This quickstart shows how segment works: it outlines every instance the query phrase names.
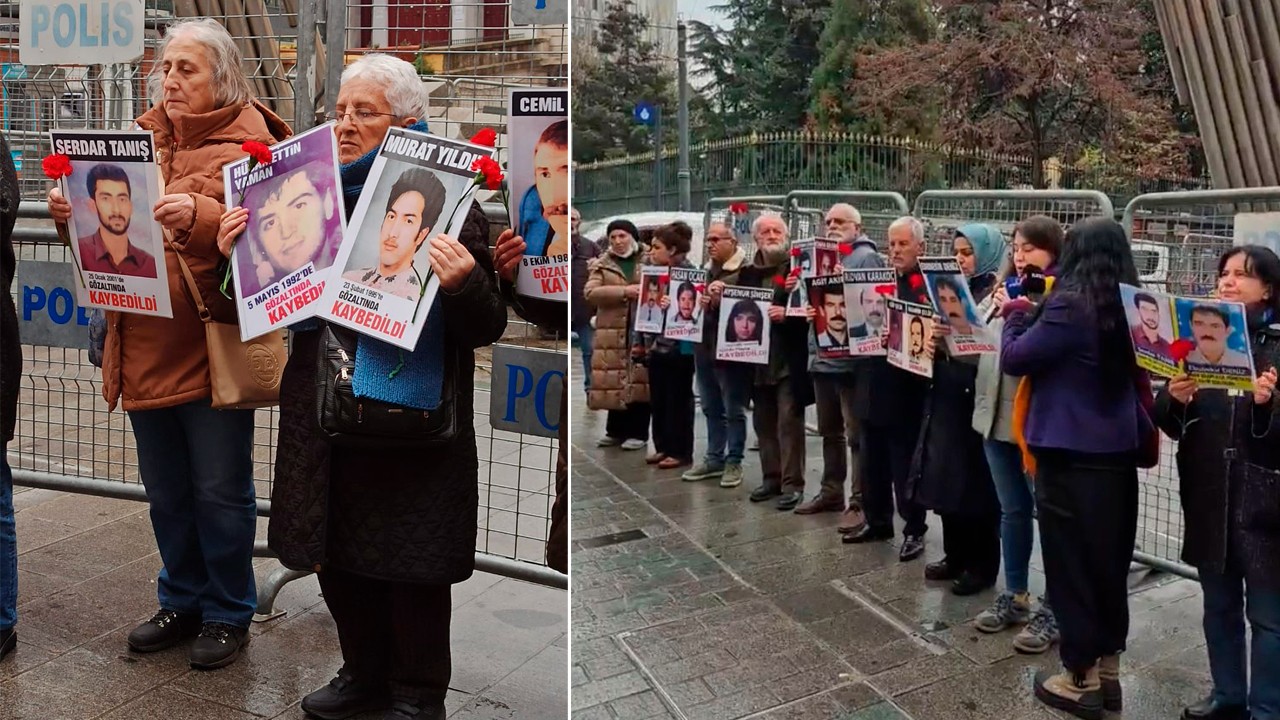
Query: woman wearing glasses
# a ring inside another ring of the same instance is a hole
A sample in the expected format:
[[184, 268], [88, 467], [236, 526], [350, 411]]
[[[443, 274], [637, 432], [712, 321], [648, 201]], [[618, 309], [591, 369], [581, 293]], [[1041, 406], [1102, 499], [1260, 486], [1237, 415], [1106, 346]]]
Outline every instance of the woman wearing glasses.
[[[473, 573], [477, 534], [478, 462], [472, 415], [474, 349], [498, 340], [506, 326], [506, 305], [499, 296], [488, 246], [489, 226], [477, 203], [473, 205], [458, 239], [433, 235], [431, 266], [442, 282], [437, 302], [443, 343], [423, 342], [405, 358], [405, 369], [393, 382], [382, 376], [380, 386], [416, 399], [427, 383], [414, 378], [442, 377], [446, 369], [431, 364], [453, 364], [458, 435], [449, 444], [411, 451], [362, 451], [331, 446], [316, 427], [315, 384], [319, 321], [292, 326], [293, 348], [281, 384], [281, 410], [269, 543], [287, 567], [315, 571], [337, 628], [345, 665], [334, 680], [302, 700], [302, 708], [311, 718], [336, 719], [379, 710], [387, 720], [444, 718], [444, 701], [451, 673], [449, 634], [452, 584], [466, 580]], [[420, 77], [409, 62], [373, 53], [354, 62], [343, 72], [335, 116], [343, 194], [348, 215], [353, 211], [383, 138], [392, 125], [425, 132], [428, 96]], [[372, 366], [362, 360], [380, 355], [396, 365], [399, 350], [361, 335], [355, 381]], [[237, 210], [224, 216], [220, 249], [229, 254], [232, 239], [244, 229], [246, 217]], [[376, 398], [399, 405], [427, 407], [389, 397]]]

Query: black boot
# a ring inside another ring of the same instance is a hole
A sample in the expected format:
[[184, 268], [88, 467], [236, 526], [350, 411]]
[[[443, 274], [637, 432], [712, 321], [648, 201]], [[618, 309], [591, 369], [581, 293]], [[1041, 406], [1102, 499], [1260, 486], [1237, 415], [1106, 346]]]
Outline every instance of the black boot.
[[390, 710], [383, 716], [382, 720], [444, 720], [446, 716], [444, 703], [430, 705], [397, 700], [392, 703]]
[[389, 690], [385, 684], [358, 680], [343, 667], [329, 684], [303, 698], [300, 706], [309, 715], [326, 720], [344, 720], [359, 714], [389, 708], [391, 703]]
[[1248, 720], [1250, 716], [1247, 707], [1234, 705], [1222, 705], [1216, 702], [1214, 698], [1211, 696], [1199, 702], [1184, 709], [1182, 716], [1183, 720]]
[[894, 529], [890, 526], [882, 527], [876, 527], [869, 524], [864, 524], [861, 529], [855, 532], [844, 534], [841, 541], [846, 544], [859, 544], [892, 539], [895, 535]]
[[243, 647], [249, 643], [249, 629], [222, 623], [211, 622], [203, 624], [199, 635], [191, 647], [189, 659], [192, 668], [206, 670], [218, 669], [232, 664], [239, 656]]
[[9, 628], [0, 632], [0, 661], [16, 648], [17, 637], [16, 628]]
[[959, 569], [951, 564], [947, 559], [927, 564], [925, 568], [925, 576], [927, 580], [936, 581], [952, 581], [956, 580], [960, 577], [961, 573]]
[[197, 615], [182, 614], [162, 608], [151, 619], [134, 629], [129, 635], [127, 641], [130, 648], [136, 652], [145, 653], [155, 652], [163, 650], [195, 637], [201, 630], [201, 618]]

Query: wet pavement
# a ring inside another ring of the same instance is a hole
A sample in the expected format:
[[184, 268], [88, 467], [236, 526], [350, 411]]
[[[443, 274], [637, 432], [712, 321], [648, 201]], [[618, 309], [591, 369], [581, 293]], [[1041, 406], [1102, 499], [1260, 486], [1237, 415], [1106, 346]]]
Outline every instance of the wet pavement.
[[[161, 566], [144, 504], [15, 487], [19, 549], [19, 646], [0, 666], [0, 720], [147, 720], [251, 720], [255, 718], [304, 719], [298, 704], [304, 695], [326, 684], [342, 664], [335, 627], [312, 576], [287, 584], [276, 604], [284, 616], [252, 626], [252, 639], [241, 659], [229, 668], [209, 673], [190, 670], [184, 646], [145, 656], [128, 651], [125, 639], [132, 627], [150, 617], [156, 608], [155, 576]], [[479, 573], [453, 589], [452, 647], [453, 673], [446, 705], [451, 719], [564, 718], [567, 706], [564, 678], [568, 654], [566, 597], [564, 591]], [[273, 560], [256, 560], [259, 582], [279, 563]], [[265, 539], [266, 519], [259, 519], [259, 540]]]
[[[924, 564], [941, 558], [941, 524], [931, 516], [926, 557], [906, 564], [897, 561], [897, 541], [866, 546], [842, 545], [835, 529], [838, 513], [803, 516], [746, 500], [759, 481], [758, 453], [748, 452], [744, 485], [724, 490], [714, 481], [682, 483], [679, 470], [659, 472], [644, 463], [644, 453], [594, 447], [604, 428], [604, 413], [586, 411], [580, 388], [575, 388], [572, 467], [572, 716], [577, 720], [672, 718], [715, 720], [724, 718], [896, 720], [1047, 720], [1064, 715], [1038, 705], [1029, 690], [1035, 671], [1057, 665], [1056, 651], [1042, 656], [1019, 656], [1010, 645], [1016, 630], [989, 636], [975, 630], [971, 620], [993, 600], [995, 590], [965, 599], [923, 578]], [[1202, 604], [1197, 583], [1142, 570], [1131, 575], [1132, 627], [1122, 675], [1126, 708], [1122, 716], [1131, 720], [1170, 720], [1210, 687], [1200, 623]], [[809, 437], [806, 495], [817, 493], [821, 468], [819, 439]], [[1032, 592], [1041, 593], [1045, 582], [1037, 555], [1032, 568]], [[703, 446], [704, 425], [699, 414], [699, 451]]]

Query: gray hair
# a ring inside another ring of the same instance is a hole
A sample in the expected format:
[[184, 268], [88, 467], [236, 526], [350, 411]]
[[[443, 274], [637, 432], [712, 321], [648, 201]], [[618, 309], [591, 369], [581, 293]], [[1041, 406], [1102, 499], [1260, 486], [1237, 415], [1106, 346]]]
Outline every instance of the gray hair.
[[421, 78], [414, 66], [406, 61], [386, 54], [366, 54], [348, 66], [341, 75], [341, 84], [359, 80], [367, 80], [381, 86], [393, 113], [400, 118], [411, 118], [426, 119], [429, 106], [429, 97]]
[[776, 220], [782, 227], [784, 236], [789, 236], [789, 229], [786, 222], [780, 214], [773, 212], [763, 212], [752, 222], [751, 230], [753, 237], [759, 230], [761, 225], [767, 220]]
[[152, 102], [158, 104], [163, 98], [164, 68], [164, 57], [170, 42], [180, 36], [190, 36], [205, 48], [212, 71], [211, 87], [216, 108], [220, 108], [244, 103], [253, 97], [253, 91], [243, 70], [241, 52], [226, 29], [215, 20], [208, 18], [180, 20], [168, 27], [156, 54], [156, 60], [148, 77], [148, 87]]
[[912, 216], [903, 216], [893, 221], [888, 227], [888, 231], [892, 232], [895, 228], [906, 227], [910, 229], [913, 239], [918, 243], [923, 244], [925, 241], [925, 230], [922, 222], [918, 219]]

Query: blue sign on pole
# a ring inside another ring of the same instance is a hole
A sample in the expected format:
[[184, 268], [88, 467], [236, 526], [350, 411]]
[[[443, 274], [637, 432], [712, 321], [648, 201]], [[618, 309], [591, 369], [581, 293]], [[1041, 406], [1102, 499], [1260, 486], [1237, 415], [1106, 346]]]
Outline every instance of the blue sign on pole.
[[646, 125], [653, 125], [657, 117], [657, 111], [651, 103], [641, 102], [635, 106], [633, 114], [637, 122]]

